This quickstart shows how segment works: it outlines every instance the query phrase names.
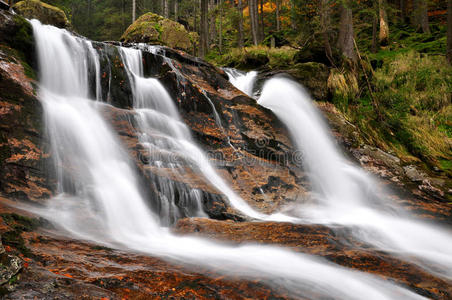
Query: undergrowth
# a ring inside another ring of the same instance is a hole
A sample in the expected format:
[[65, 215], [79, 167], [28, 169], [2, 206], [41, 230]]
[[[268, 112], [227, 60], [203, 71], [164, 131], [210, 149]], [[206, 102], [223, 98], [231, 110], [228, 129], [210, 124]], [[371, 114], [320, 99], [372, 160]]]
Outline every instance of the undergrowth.
[[[337, 97], [333, 100], [337, 106], [347, 113], [368, 137], [376, 144], [381, 147], [394, 150], [400, 155], [408, 160], [419, 158], [428, 164], [452, 174], [451, 164], [452, 154], [452, 106], [451, 102], [452, 88], [452, 67], [448, 66], [444, 57], [424, 54], [411, 50], [384, 57], [384, 62], [381, 67], [375, 70], [372, 82], [374, 90], [373, 95], [365, 93], [356, 99], [349, 99]], [[379, 52], [380, 58], [384, 55]]]

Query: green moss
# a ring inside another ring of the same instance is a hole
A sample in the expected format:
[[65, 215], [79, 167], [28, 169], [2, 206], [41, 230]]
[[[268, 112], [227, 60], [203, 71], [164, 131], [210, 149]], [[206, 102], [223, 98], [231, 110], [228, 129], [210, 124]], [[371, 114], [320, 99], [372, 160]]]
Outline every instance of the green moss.
[[19, 230], [28, 232], [33, 230], [40, 226], [41, 222], [37, 219], [33, 218], [31, 218], [13, 213], [10, 214], [8, 213], [4, 214], [0, 214], [0, 216], [6, 224], [16, 230]]
[[2, 244], [7, 245], [15, 248], [26, 257], [32, 257], [33, 255], [31, 251], [25, 246], [25, 242], [21, 235], [23, 231], [17, 230], [12, 230], [14, 231], [9, 231], [2, 234]]
[[185, 50], [191, 49], [193, 45], [193, 40], [192, 42], [193, 34], [190, 38], [189, 32], [185, 29], [183, 25], [153, 13], [146, 13], [139, 18], [132, 24], [127, 29], [120, 39], [125, 42], [141, 42], [165, 45], [169, 47]]
[[1, 238], [4, 245], [7, 245], [15, 248], [26, 257], [33, 257], [31, 251], [25, 246], [25, 242], [21, 235], [24, 232], [28, 232], [33, 230], [42, 225], [41, 221], [37, 219], [24, 216], [13, 213], [9, 213], [5, 214], [0, 214], [3, 220], [12, 230], [7, 232], [3, 233]]
[[450, 160], [440, 159], [439, 161], [439, 165], [441, 169], [447, 171], [452, 170], [452, 160]]
[[293, 59], [296, 51], [290, 48], [270, 48], [266, 46], [254, 46], [241, 49], [236, 48], [223, 55], [212, 55], [211, 53], [209, 57], [211, 62], [218, 65], [238, 68], [244, 70], [249, 70], [264, 67], [271, 69], [288, 69], [293, 68]]
[[63, 10], [59, 9], [59, 8], [37, 0], [26, 0], [16, 3], [14, 6], [15, 11], [22, 16], [29, 19], [36, 19], [40, 20], [44, 24], [48, 24], [63, 28], [69, 26], [69, 22]]

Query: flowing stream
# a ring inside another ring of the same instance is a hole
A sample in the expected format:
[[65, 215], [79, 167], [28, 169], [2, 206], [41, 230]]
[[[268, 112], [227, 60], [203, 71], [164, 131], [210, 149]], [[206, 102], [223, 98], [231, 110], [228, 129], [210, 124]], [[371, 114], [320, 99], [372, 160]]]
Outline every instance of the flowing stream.
[[[299, 85], [290, 79], [282, 77], [274, 77], [264, 84], [258, 103], [263, 106], [272, 110], [287, 127], [297, 147], [303, 154], [305, 167], [313, 187], [315, 201], [313, 205], [300, 205], [293, 209], [291, 213], [299, 216], [299, 221], [320, 224], [341, 224], [353, 228], [353, 232], [358, 238], [383, 250], [399, 254], [405, 259], [411, 260], [431, 272], [452, 280], [452, 232], [416, 219], [401, 208], [396, 206], [380, 188], [378, 182], [363, 170], [346, 160], [335, 144], [327, 126], [320, 113], [313, 104], [307, 92]], [[231, 82], [248, 82], [248, 75], [239, 74]]]
[[[74, 236], [114, 247], [142, 252], [188, 265], [209, 269], [222, 274], [260, 280], [268, 285], [285, 288], [295, 297], [321, 296], [348, 299], [381, 299], [416, 299], [421, 297], [394, 284], [371, 275], [337, 266], [320, 258], [287, 250], [282, 248], [259, 245], [230, 246], [200, 238], [173, 235], [166, 225], [174, 218], [183, 213], [173, 200], [173, 191], [182, 187], [172, 184], [160, 190], [159, 199], [146, 199], [146, 187], [142, 185], [134, 165], [125, 147], [105, 117], [107, 112], [116, 109], [102, 101], [99, 80], [99, 56], [93, 48], [91, 42], [71, 35], [69, 32], [32, 20], [39, 60], [40, 76], [39, 97], [43, 104], [47, 129], [52, 148], [53, 167], [58, 178], [59, 194], [50, 200], [47, 209], [35, 209]], [[232, 205], [251, 216], [256, 213], [244, 203], [221, 178], [208, 163], [202, 151], [192, 142], [187, 126], [183, 124], [174, 105], [165, 89], [156, 78], [144, 78], [142, 70], [141, 51], [121, 48], [121, 53], [133, 84], [134, 112], [138, 125], [137, 132], [140, 143], [151, 151], [160, 152], [168, 151], [179, 155], [196, 171], [204, 174], [207, 180], [229, 199]], [[196, 216], [204, 216], [195, 191], [186, 191], [188, 204], [193, 209], [186, 214]], [[158, 167], [175, 167], [174, 162], [156, 158], [151, 164]], [[156, 210], [151, 209], [148, 201], [158, 201], [160, 209]], [[89, 75], [93, 71], [96, 77], [95, 83], [90, 83]], [[344, 194], [349, 190], [345, 187], [339, 191]], [[270, 106], [271, 100], [261, 99]], [[356, 200], [350, 199], [350, 206]]]

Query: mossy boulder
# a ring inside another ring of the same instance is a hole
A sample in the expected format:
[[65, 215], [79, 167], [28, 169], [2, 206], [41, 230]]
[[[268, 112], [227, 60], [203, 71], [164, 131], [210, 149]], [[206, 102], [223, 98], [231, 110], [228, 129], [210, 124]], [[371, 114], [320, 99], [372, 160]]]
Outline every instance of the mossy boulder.
[[325, 101], [328, 97], [328, 90], [327, 85], [329, 74], [329, 68], [324, 64], [316, 62], [308, 62], [306, 63], [297, 63], [290, 69], [286, 72], [292, 76], [299, 82], [303, 84], [310, 92], [313, 97], [317, 100], [321, 100]]
[[43, 24], [47, 24], [62, 28], [68, 27], [70, 24], [64, 12], [60, 9], [38, 0], [25, 0], [17, 3], [12, 7], [17, 13], [25, 18], [32, 19], [37, 19], [43, 23]]
[[132, 24], [127, 29], [121, 37], [121, 41], [126, 42], [149, 43], [163, 45], [173, 48], [184, 50], [188, 50], [192, 49], [194, 43], [193, 42], [194, 35], [189, 33], [182, 24], [168, 19], [156, 14], [150, 13], [146, 13], [139, 18]]

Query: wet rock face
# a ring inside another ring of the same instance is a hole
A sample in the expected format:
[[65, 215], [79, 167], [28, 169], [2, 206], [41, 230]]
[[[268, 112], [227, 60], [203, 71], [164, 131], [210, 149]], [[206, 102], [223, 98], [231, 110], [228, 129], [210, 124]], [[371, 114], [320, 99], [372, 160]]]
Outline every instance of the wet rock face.
[[[43, 169], [48, 155], [46, 151], [46, 142], [43, 138], [43, 114], [42, 107], [36, 96], [35, 89], [36, 83], [32, 78], [35, 74], [27, 62], [19, 57], [24, 57], [19, 50], [13, 49], [16, 39], [2, 37], [0, 45], [0, 192], [12, 198], [30, 201], [39, 201], [49, 198], [51, 194], [51, 184]], [[0, 19], [4, 23], [0, 23], [0, 31], [5, 31], [10, 22], [22, 30], [27, 30], [28, 27], [20, 27], [23, 21], [19, 19], [19, 25], [11, 19], [0, 12]]]
[[68, 27], [70, 25], [68, 20], [64, 12], [59, 8], [37, 0], [25, 0], [17, 3], [12, 7], [17, 13], [25, 18], [30, 19], [38, 19], [42, 23], [51, 25], [62, 28]]
[[412, 289], [426, 297], [436, 299], [448, 298], [452, 296], [452, 289], [448, 281], [430, 274], [415, 264], [401, 257], [395, 257], [377, 250], [370, 245], [361, 242], [353, 237], [352, 233], [353, 229], [339, 226], [331, 227], [320, 225], [309, 225], [285, 223], [263, 222], [248, 222], [236, 223], [196, 218], [179, 220], [173, 231], [179, 234], [190, 234], [240, 244], [255, 243], [282, 246], [298, 252], [319, 255], [333, 262], [343, 266], [371, 273], [386, 279], [389, 277], [397, 283]]

